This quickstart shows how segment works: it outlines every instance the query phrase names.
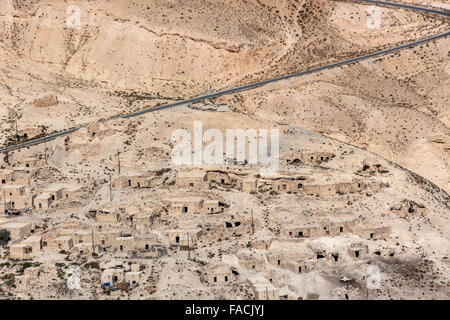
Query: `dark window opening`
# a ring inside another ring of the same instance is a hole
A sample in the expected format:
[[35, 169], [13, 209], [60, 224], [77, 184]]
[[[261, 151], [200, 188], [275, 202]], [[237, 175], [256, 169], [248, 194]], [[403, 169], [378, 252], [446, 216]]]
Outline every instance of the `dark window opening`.
[[51, 197], [52, 201], [56, 200], [55, 199], [55, 196], [53, 194]]
[[298, 236], [301, 237], [303, 237], [303, 232], [298, 232]]
[[26, 167], [29, 168], [30, 166], [30, 164], [28, 163], [26, 163]]
[[145, 247], [146, 250], [149, 250], [149, 244], [146, 244]]
[[339, 230], [341, 232], [343, 232], [343, 227], [340, 227]]
[[226, 222], [226, 228], [231, 228], [232, 226], [233, 225], [229, 222]]
[[221, 183], [224, 184], [225, 182], [225, 180], [223, 179], [221, 179]]
[[278, 260], [278, 265], [282, 264], [281, 263], [281, 260]]
[[217, 277], [214, 277], [213, 281], [216, 282], [217, 282]]
[[379, 256], [381, 255], [381, 252], [379, 251], [375, 251], [374, 253]]
[[6, 184], [6, 180], [4, 179], [2, 179], [2, 184]]
[[321, 259], [326, 257], [325, 256], [321, 254], [317, 254], [317, 259]]
[[177, 244], [178, 242], [179, 244], [180, 239], [179, 235], [178, 237], [177, 235], [175, 239]]
[[235, 227], [237, 227], [241, 225], [241, 223], [240, 222], [236, 222], [235, 225]]
[[236, 275], [236, 276], [240, 274], [236, 271], [234, 269], [233, 271], [232, 269], [232, 274]]
[[337, 262], [339, 257], [339, 255], [337, 254], [332, 254], [332, 258], [333, 257], [335, 262]]
[[302, 272], [302, 268], [301, 265], [298, 269], [298, 272], [301, 273]]
[[128, 180], [128, 186], [131, 186], [131, 180]]
[[120, 251], [123, 251], [123, 245], [120, 245], [119, 249], [120, 247]]
[[228, 280], [228, 276], [225, 276], [225, 282], [229, 281]]
[[189, 212], [188, 211], [188, 207], [183, 207], [183, 208], [182, 212], [185, 213]]
[[393, 252], [388, 255], [391, 257], [392, 257], [396, 254]]
[[299, 185], [298, 183], [298, 189], [301, 189], [303, 186], [304, 185], [300, 183]]
[[190, 187], [194, 187], [194, 183], [189, 183], [189, 185]]
[[355, 251], [355, 257], [358, 258], [360, 254], [360, 252], [359, 251]]
[[371, 240], [374, 236], [374, 233], [370, 233], [370, 238]]

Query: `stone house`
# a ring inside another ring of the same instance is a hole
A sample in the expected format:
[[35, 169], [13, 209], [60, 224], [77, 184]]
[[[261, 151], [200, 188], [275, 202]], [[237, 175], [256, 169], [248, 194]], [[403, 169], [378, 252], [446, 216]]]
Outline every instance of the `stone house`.
[[143, 272], [139, 271], [131, 271], [125, 273], [125, 281], [131, 286], [136, 286], [140, 284], [142, 282], [143, 278]]
[[10, 246], [10, 253], [9, 255], [11, 259], [30, 259], [32, 256], [32, 246], [28, 244], [23, 243], [19, 243]]
[[201, 189], [209, 189], [209, 184], [207, 181], [207, 176], [205, 172], [201, 171], [180, 171], [182, 172], [178, 172], [176, 179], [176, 185], [181, 188], [187, 188], [203, 190]]
[[262, 274], [258, 274], [247, 278], [247, 280], [254, 293], [254, 300], [279, 300], [280, 298], [278, 289], [271, 284]]
[[0, 186], [6, 185], [8, 184], [12, 184], [14, 175], [12, 170], [0, 170]]
[[101, 278], [101, 282], [103, 286], [109, 285], [110, 286], [115, 286], [116, 284], [121, 282], [125, 280], [125, 273], [124, 269], [120, 268], [112, 268], [110, 269], [105, 269], [102, 273]]
[[198, 241], [202, 234], [202, 228], [195, 228], [197, 229], [175, 230], [168, 230], [168, 236], [169, 244], [172, 246], [179, 246], [181, 250], [186, 250], [190, 249], [195, 248]]
[[330, 152], [306, 152], [301, 154], [301, 162], [304, 164], [319, 164], [323, 162], [327, 162], [335, 157], [335, 154]]
[[97, 232], [99, 231], [95, 232], [94, 233], [94, 241], [96, 248], [96, 250], [103, 252], [111, 251], [116, 248], [115, 247], [116, 242], [116, 238], [118, 238], [120, 234], [120, 231], [105, 231]]
[[72, 252], [76, 253], [80, 255], [84, 255], [89, 254], [93, 252], [94, 248], [92, 243], [78, 243], [73, 246]]
[[203, 206], [204, 200], [200, 198], [182, 198], [178, 199], [171, 199], [170, 202], [170, 206], [169, 213], [175, 215], [192, 214], [196, 214], [201, 213]]
[[133, 236], [135, 241], [134, 246], [134, 250], [135, 250], [143, 252], [147, 251], [151, 251], [154, 243], [154, 237], [150, 234], [136, 234]]
[[118, 213], [114, 213], [97, 211], [95, 213], [95, 218], [98, 223], [118, 223], [119, 219], [119, 215]]
[[48, 194], [45, 193], [38, 196], [34, 199], [34, 205], [36, 209], [41, 210], [46, 210], [50, 209], [52, 202], [52, 196], [49, 194]]
[[127, 252], [135, 250], [135, 246], [136, 246], [134, 237], [132, 236], [120, 236], [115, 239], [115, 250], [121, 252]]
[[351, 257], [357, 259], [358, 259], [365, 257], [369, 252], [369, 250], [367, 245], [359, 244], [352, 244], [347, 250], [347, 254]]
[[204, 278], [207, 282], [212, 283], [224, 283], [229, 282], [234, 280], [234, 273], [233, 275], [232, 270], [228, 265], [221, 263], [220, 263], [206, 269], [204, 273]]
[[316, 269], [317, 261], [311, 257], [309, 256], [305, 256], [301, 259], [298, 259], [294, 261], [288, 261], [285, 265], [285, 267], [295, 273], [306, 273], [312, 271]]
[[0, 229], [5, 229], [9, 231], [11, 240], [15, 240], [22, 239], [28, 237], [31, 233], [32, 226], [31, 223], [15, 222], [8, 222], [0, 225]]
[[59, 237], [52, 239], [51, 238], [48, 242], [48, 246], [52, 249], [56, 251], [60, 251], [62, 250], [67, 251], [71, 251], [74, 245], [73, 240], [71, 236], [59, 236]]
[[22, 185], [1, 185], [0, 194], [0, 204], [2, 207], [2, 209], [5, 209], [5, 203], [6, 205], [6, 209], [22, 209], [31, 208], [33, 204], [33, 198], [25, 194], [25, 187]]
[[47, 194], [50, 195], [51, 199], [51, 201], [57, 201], [62, 199], [63, 197], [63, 193], [64, 189], [63, 187], [55, 186], [51, 186], [53, 187], [46, 188], [43, 192], [43, 194]]
[[220, 202], [217, 200], [205, 200], [203, 204], [203, 213], [210, 214], [222, 213], [224, 210], [224, 205]]
[[206, 178], [206, 180], [212, 183], [219, 185], [230, 185], [235, 184], [233, 180], [227, 172], [219, 171], [208, 171]]
[[83, 189], [80, 187], [65, 187], [67, 188], [63, 188], [63, 193], [62, 198], [64, 199], [71, 198], [78, 194]]
[[361, 238], [369, 240], [377, 240], [381, 239], [383, 240], [387, 238], [389, 236], [391, 229], [390, 227], [380, 227], [376, 228], [367, 228], [355, 230], [355, 234], [359, 235]]
[[242, 191], [245, 192], [251, 193], [252, 192], [256, 192], [257, 190], [257, 182], [258, 180], [254, 178], [247, 178], [242, 180]]

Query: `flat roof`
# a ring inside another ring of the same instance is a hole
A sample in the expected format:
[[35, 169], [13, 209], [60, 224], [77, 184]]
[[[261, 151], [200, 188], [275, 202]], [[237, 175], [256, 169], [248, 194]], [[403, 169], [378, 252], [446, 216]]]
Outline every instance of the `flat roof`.
[[2, 225], [3, 228], [19, 228], [27, 226], [31, 226], [31, 223], [15, 222], [9, 222], [7, 223]]
[[5, 184], [4, 186], [3, 184], [1, 188], [6, 189], [12, 189], [23, 188], [26, 186], [22, 185], [11, 185]]
[[58, 237], [54, 240], [72, 240], [72, 237], [70, 236], [61, 236], [59, 237]]

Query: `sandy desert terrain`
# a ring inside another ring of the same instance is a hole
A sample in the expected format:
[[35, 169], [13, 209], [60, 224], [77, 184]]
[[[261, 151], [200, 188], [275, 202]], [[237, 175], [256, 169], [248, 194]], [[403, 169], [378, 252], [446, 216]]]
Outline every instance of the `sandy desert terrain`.
[[[15, 213], [0, 217], [0, 230], [8, 230], [10, 238], [0, 249], [0, 297], [6, 299], [336, 299], [449, 299], [449, 263], [450, 233], [450, 109], [449, 105], [450, 39], [445, 37], [411, 48], [358, 62], [175, 108], [160, 110], [137, 117], [104, 121], [109, 118], [342, 61], [450, 31], [449, 18], [398, 8], [379, 7], [380, 28], [368, 28], [368, 5], [349, 1], [319, 0], [231, 0], [79, 1], [81, 28], [67, 28], [68, 2], [47, 0], [10, 0], [0, 2], [0, 146], [10, 146], [72, 128], [83, 127], [68, 136], [1, 154], [0, 163], [0, 209]], [[228, 129], [280, 130], [280, 166], [275, 174], [266, 174], [248, 161], [193, 165], [175, 165], [171, 156], [176, 144], [172, 137], [175, 130], [185, 129], [195, 136], [194, 125], [200, 120], [204, 128], [225, 134]], [[405, 1], [401, 2], [446, 9], [450, 1]]]

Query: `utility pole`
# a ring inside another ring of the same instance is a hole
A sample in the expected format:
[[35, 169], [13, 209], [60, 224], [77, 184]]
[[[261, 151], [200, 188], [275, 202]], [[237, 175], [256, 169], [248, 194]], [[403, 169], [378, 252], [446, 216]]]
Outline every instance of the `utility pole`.
[[20, 143], [19, 135], [18, 130], [17, 118], [15, 121], [16, 138], [18, 143]]
[[7, 164], [10, 165], [9, 160], [9, 152], [7, 148], [6, 153], [6, 159], [5, 159]]
[[94, 229], [92, 229], [92, 247], [93, 253], [95, 253], [95, 249], [94, 236]]
[[20, 150], [20, 139], [18, 131], [18, 129], [17, 118], [15, 121], [15, 125], [16, 135], [17, 143], [19, 146], [19, 152]]
[[189, 237], [189, 233], [187, 233], [187, 237], [188, 247], [188, 260], [190, 260], [190, 246]]
[[121, 151], [117, 150], [117, 154], [118, 166], [118, 171], [119, 175], [121, 173], [120, 158], [120, 152]]
[[47, 149], [46, 144], [47, 140], [45, 140], [44, 143], [44, 153], [46, 166], [48, 164], [47, 161]]
[[254, 235], [255, 231], [254, 219], [253, 216], [253, 209], [251, 209], [251, 217], [252, 221], [251, 223], [252, 231], [252, 235]]
[[109, 176], [109, 182], [110, 196], [110, 201], [112, 201], [112, 182], [111, 173]]
[[5, 189], [3, 187], [3, 195], [4, 209], [4, 210], [5, 215], [7, 211], [6, 198], [5, 193]]

